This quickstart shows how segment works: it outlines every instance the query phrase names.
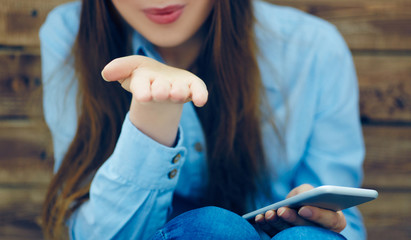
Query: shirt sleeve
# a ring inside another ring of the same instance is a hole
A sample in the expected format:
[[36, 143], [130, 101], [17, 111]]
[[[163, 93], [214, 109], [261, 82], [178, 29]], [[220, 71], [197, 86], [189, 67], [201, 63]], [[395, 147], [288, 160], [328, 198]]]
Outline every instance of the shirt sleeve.
[[[81, 205], [71, 216], [67, 222], [70, 239], [148, 239], [166, 222], [171, 209], [172, 198], [179, 176], [180, 170], [185, 160], [186, 150], [182, 145], [184, 135], [180, 126], [176, 147], [172, 148], [167, 147], [156, 142], [137, 129], [130, 121], [127, 114], [120, 135], [113, 153], [97, 171], [92, 181], [89, 200]], [[44, 113], [46, 121], [52, 134], [54, 148], [55, 166], [55, 172], [60, 166], [63, 158], [75, 134], [77, 127], [76, 99], [77, 91], [77, 83], [70, 59], [70, 54], [78, 29], [80, 4], [76, 2], [63, 5], [52, 11], [47, 18], [40, 31], [43, 81], [43, 97]]]
[[183, 140], [181, 127], [179, 131], [180, 138], [176, 147], [170, 148], [156, 142], [142, 133], [132, 125], [127, 115], [116, 147], [112, 155], [97, 172], [92, 182], [90, 193], [90, 200], [82, 204], [69, 223], [72, 239], [149, 239], [159, 228], [165, 224], [171, 209], [173, 194], [177, 184], [179, 172], [185, 160], [186, 149], [181, 146]]
[[[318, 49], [314, 67], [315, 88], [318, 94], [312, 129], [304, 156], [296, 174], [295, 186], [305, 183], [310, 183], [316, 186], [327, 184], [344, 186], [359, 187], [362, 181], [362, 166], [364, 155], [364, 147], [359, 114], [359, 99], [357, 78], [351, 54], [343, 39], [335, 28], [331, 28], [326, 36], [317, 36], [320, 38], [317, 42], [321, 44]], [[346, 229], [341, 233], [349, 239], [365, 239], [365, 232], [360, 213], [355, 207], [344, 211], [348, 223]]]

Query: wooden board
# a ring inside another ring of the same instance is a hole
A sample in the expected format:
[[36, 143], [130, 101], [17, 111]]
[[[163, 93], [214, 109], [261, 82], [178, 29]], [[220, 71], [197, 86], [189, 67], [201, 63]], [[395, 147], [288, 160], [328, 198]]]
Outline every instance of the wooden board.
[[366, 159], [364, 164], [365, 172], [365, 176], [364, 185], [368, 187], [377, 188], [404, 189], [411, 192], [411, 126], [384, 126], [378, 125], [376, 126], [364, 126], [363, 130], [365, 138], [366, 152], [367, 150]]
[[363, 215], [368, 234], [368, 239], [373, 240], [382, 239], [380, 240], [391, 239], [402, 240], [411, 239], [411, 229], [409, 226], [411, 219], [411, 191], [393, 191], [381, 189], [378, 189], [379, 193], [379, 197], [374, 201], [358, 206]]
[[[337, 26], [344, 36], [352, 49], [411, 50], [411, 12], [411, 3], [406, 0], [364, 0], [360, 1], [354, 0], [339, 1], [327, 0], [267, 0], [278, 4], [296, 7], [330, 21]], [[56, 6], [69, 0], [51, 0], [47, 1], [39, 0], [4, 0], [0, 9], [0, 45], [19, 46], [39, 46], [38, 31], [48, 12]]]
[[361, 114], [364, 120], [392, 122], [394, 121], [401, 122], [411, 122], [411, 55], [375, 55], [355, 54], [354, 59], [359, 79], [360, 93], [360, 100]]
[[40, 216], [42, 205], [46, 191], [46, 186], [44, 185], [26, 187], [10, 185], [6, 186], [0, 185], [0, 239], [14, 240], [29, 239], [38, 240], [43, 239], [40, 224]]
[[342, 1], [324, 0], [268, 0], [271, 2], [281, 5], [292, 6], [327, 20], [336, 25], [345, 38], [351, 49], [356, 50], [411, 50], [411, 2], [406, 0], [346, 0]]
[[39, 46], [38, 32], [41, 25], [44, 21], [49, 11], [58, 5], [65, 2], [69, 2], [69, 0], [46, 0], [48, 1], [40, 0], [3, 0], [0, 10], [0, 45], [17, 46]]
[[52, 174], [52, 170], [53, 162], [51, 152], [52, 145], [49, 132], [43, 124], [37, 122], [22, 120], [16, 120], [12, 121], [0, 121], [0, 184], [25, 184], [29, 185], [36, 184], [48, 184]]
[[0, 68], [0, 118], [26, 117], [30, 116], [41, 117], [42, 113], [41, 92], [41, 67], [39, 51], [30, 52], [24, 51], [12, 51], [0, 51], [0, 66], [6, 66]]
[[8, 121], [0, 121], [0, 239], [14, 240], [23, 239], [31, 239], [38, 240], [43, 239], [40, 224], [40, 213], [49, 182], [52, 176], [52, 167], [53, 163], [50, 150], [51, 145], [50, 135], [45, 127], [44, 123], [38, 121], [18, 120], [10, 120]]

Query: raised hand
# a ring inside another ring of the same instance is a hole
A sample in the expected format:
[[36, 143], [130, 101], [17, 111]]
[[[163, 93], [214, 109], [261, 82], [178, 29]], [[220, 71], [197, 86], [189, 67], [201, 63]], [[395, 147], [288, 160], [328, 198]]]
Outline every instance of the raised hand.
[[207, 103], [208, 93], [205, 83], [199, 78], [188, 71], [168, 66], [150, 58], [142, 56], [135, 55], [116, 59], [106, 65], [102, 72], [103, 78], [107, 81], [117, 81], [121, 84], [123, 88], [132, 93], [133, 97], [130, 109], [130, 119], [132, 123], [144, 133], [155, 140], [165, 145], [170, 146], [174, 144], [182, 111], [183, 103], [191, 101], [197, 106], [200, 107]]

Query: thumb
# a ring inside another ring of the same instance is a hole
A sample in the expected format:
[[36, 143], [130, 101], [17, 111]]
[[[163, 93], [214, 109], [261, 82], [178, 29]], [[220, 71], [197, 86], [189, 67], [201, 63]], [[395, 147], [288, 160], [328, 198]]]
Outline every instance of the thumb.
[[129, 56], [118, 58], [117, 58], [113, 60], [105, 66], [101, 73], [102, 76], [105, 81], [120, 81], [120, 83], [125, 79], [129, 78], [134, 70], [138, 68], [143, 62], [148, 60], [149, 58], [144, 56], [136, 55], [131, 55], [133, 56]]

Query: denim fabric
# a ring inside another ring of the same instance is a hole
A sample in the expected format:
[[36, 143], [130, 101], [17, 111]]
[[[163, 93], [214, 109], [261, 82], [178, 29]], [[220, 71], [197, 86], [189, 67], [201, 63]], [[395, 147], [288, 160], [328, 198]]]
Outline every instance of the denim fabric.
[[305, 240], [309, 239], [328, 240], [343, 240], [347, 239], [340, 234], [339, 234], [322, 228], [310, 226], [299, 226], [290, 228], [287, 229], [282, 231], [273, 237], [272, 240]]
[[216, 207], [205, 207], [189, 211], [178, 216], [166, 224], [165, 227], [158, 231], [152, 240], [160, 240], [171, 239], [188, 240], [197, 239], [201, 240], [210, 239], [220, 240], [233, 239], [238, 239], [259, 240], [260, 238], [258, 234], [253, 227], [253, 226], [240, 216], [234, 213], [224, 209]]
[[[230, 239], [243, 240], [260, 240], [260, 236], [251, 224], [240, 216], [234, 213], [224, 209], [216, 207], [205, 207], [186, 212], [178, 216], [169, 222], [155, 234], [152, 240], [190, 240], [194, 239], [199, 240], [225, 240]], [[322, 228], [309, 226], [300, 226], [286, 229], [274, 236], [271, 240], [299, 240], [306, 239], [337, 240], [344, 240], [345, 238], [339, 234]]]

